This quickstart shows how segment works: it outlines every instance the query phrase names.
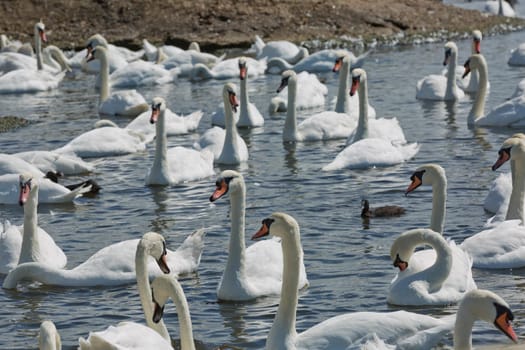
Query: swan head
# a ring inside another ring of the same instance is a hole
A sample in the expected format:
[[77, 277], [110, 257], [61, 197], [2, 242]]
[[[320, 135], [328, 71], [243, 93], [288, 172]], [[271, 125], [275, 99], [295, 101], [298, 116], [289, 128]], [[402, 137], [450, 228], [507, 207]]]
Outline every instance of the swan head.
[[413, 254], [415, 249], [417, 245], [423, 242], [426, 242], [426, 238], [430, 235], [436, 235], [440, 236], [440, 234], [433, 231], [429, 229], [415, 229], [404, 232], [396, 238], [391, 247], [390, 254], [391, 259], [394, 267], [398, 267], [400, 271], [404, 271], [408, 268], [410, 259]]
[[139, 241], [137, 249], [137, 255], [141, 251], [151, 256], [156, 260], [158, 265], [164, 274], [170, 274], [170, 269], [167, 263], [167, 250], [165, 241], [162, 235], [155, 232], [149, 232], [144, 234], [141, 240]]
[[211, 203], [217, 200], [222, 197], [229, 192], [233, 192], [242, 187], [244, 180], [242, 174], [239, 173], [233, 170], [224, 170], [220, 175], [216, 181], [216, 188], [212, 195], [211, 195], [209, 199]]
[[291, 216], [287, 214], [278, 212], [272, 214], [269, 218], [262, 220], [262, 225], [260, 229], [253, 235], [251, 239], [254, 240], [271, 234], [271, 235], [282, 238], [292, 235], [299, 232], [299, 226], [296, 220]]
[[475, 320], [483, 320], [493, 324], [513, 341], [517, 343], [517, 337], [510, 322], [515, 318], [508, 304], [499, 295], [487, 290], [477, 289], [469, 292], [465, 295], [458, 308], [458, 320], [460, 314], [469, 314]]
[[170, 290], [178, 290], [172, 286], [179, 283], [178, 282], [173, 275], [162, 275], [155, 278], [151, 284], [152, 299], [154, 306], [153, 317], [153, 322], [158, 323], [162, 319], [164, 311], [164, 307], [170, 297]]
[[45, 43], [47, 42], [47, 37], [45, 31], [45, 24], [40, 21], [36, 23], [34, 27], [35, 31], [36, 34], [37, 32], [39, 36], [41, 41]]
[[475, 54], [471, 56], [467, 60], [464, 65], [464, 73], [462, 77], [463, 78], [465, 78], [471, 71], [472, 70], [479, 70], [481, 67], [486, 66], [486, 62], [483, 55], [479, 54]]
[[442, 179], [446, 179], [445, 171], [440, 165], [436, 164], [426, 164], [417, 168], [413, 173], [410, 178], [411, 182], [405, 192], [405, 195], [413, 191], [417, 188], [422, 185], [432, 185], [436, 183]]
[[157, 122], [160, 114], [166, 110], [166, 104], [165, 100], [161, 97], [154, 97], [152, 101], [151, 107], [152, 111], [150, 119], [150, 123], [153, 124]]
[[37, 190], [38, 188], [36, 182], [31, 174], [21, 174], [19, 177], [19, 184], [20, 188], [19, 199], [19, 204], [22, 206], [26, 203], [28, 199], [31, 192]]
[[361, 83], [365, 82], [367, 78], [366, 71], [360, 68], [356, 68], [352, 70], [352, 83], [350, 91], [350, 96], [354, 96], [355, 93], [358, 89]]
[[229, 101], [231, 107], [234, 113], [238, 112], [237, 111], [237, 107], [239, 106], [239, 102], [237, 98], [236, 89], [236, 88], [235, 84], [231, 83], [227, 83], [224, 85], [223, 92], [223, 97], [224, 101]]
[[449, 63], [452, 56], [456, 56], [458, 49], [457, 50], [457, 45], [453, 42], [447, 42], [444, 47], [445, 49], [445, 57], [443, 63], [444, 67], [445, 66]]
[[332, 71], [334, 72], [338, 72], [341, 68], [344, 62], [345, 63], [349, 63], [350, 61], [350, 57], [347, 52], [343, 51], [338, 51], [337, 54], [338, 55], [335, 61]]
[[289, 85], [290, 81], [290, 79], [295, 80], [296, 78], [296, 73], [292, 70], [287, 70], [283, 72], [281, 76], [282, 77], [280, 85], [277, 90], [276, 92], [278, 93], [282, 91], [283, 89]]
[[98, 46], [98, 47], [93, 48], [89, 53], [86, 60], [88, 62], [96, 59], [100, 60], [105, 59], [107, 59], [107, 50], [106, 48], [102, 46]]
[[242, 80], [246, 79], [247, 73], [247, 62], [246, 57], [239, 57], [238, 62], [239, 70], [239, 74], [240, 80]]
[[507, 139], [503, 143], [498, 152], [498, 158], [492, 167], [492, 171], [496, 170], [509, 160], [512, 160], [525, 155], [525, 139], [523, 133], [518, 133]]
[[91, 52], [94, 48], [98, 46], [102, 46], [106, 48], [108, 47], [108, 44], [105, 38], [100, 34], [95, 34], [93, 35], [87, 39], [86, 43], [86, 47], [87, 51], [86, 57], [88, 57]]
[[472, 33], [472, 38], [473, 52], [477, 53], [477, 54], [481, 53], [481, 49], [480, 47], [482, 39], [482, 35], [481, 31], [477, 30], [474, 30]]
[[61, 339], [59, 334], [53, 322], [48, 320], [41, 322], [39, 333], [39, 350], [61, 350]]
[[188, 50], [192, 50], [197, 52], [201, 52], [200, 45], [196, 42], [191, 42], [188, 48]]

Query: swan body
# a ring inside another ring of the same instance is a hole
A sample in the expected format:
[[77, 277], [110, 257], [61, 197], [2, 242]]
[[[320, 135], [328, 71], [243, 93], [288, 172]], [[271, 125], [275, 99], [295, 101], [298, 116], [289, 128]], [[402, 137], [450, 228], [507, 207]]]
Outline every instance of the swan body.
[[61, 338], [53, 322], [49, 320], [46, 320], [41, 323], [39, 331], [39, 350], [61, 350], [62, 348], [61, 342]]
[[[222, 172], [216, 183], [216, 189], [210, 197], [210, 201], [214, 202], [228, 193], [230, 197], [230, 208], [231, 229], [227, 263], [217, 290], [218, 300], [242, 301], [250, 300], [267, 295], [280, 295], [283, 278], [283, 259], [280, 241], [274, 239], [256, 242], [246, 249], [245, 242], [245, 212], [246, 190], [243, 175], [230, 169]], [[307, 286], [308, 282], [301, 253], [300, 260], [299, 282], [297, 288], [301, 289]]]
[[[345, 113], [355, 118], [359, 117], [360, 110], [359, 105], [359, 93], [357, 93], [352, 96], [348, 93], [350, 91], [349, 82], [351, 63], [351, 58], [346, 51], [342, 51], [340, 56], [336, 59], [332, 70], [335, 72], [339, 72], [339, 78], [338, 91], [335, 104], [335, 111], [339, 113]], [[376, 118], [376, 111], [366, 100], [367, 105], [368, 118]]]
[[38, 262], [56, 268], [61, 268], [65, 266], [67, 262], [67, 258], [61, 248], [57, 246], [54, 240], [48, 233], [38, 226], [37, 208], [38, 204], [39, 180], [35, 179], [29, 174], [23, 174], [19, 176], [19, 203], [24, 207], [24, 224], [21, 226], [11, 226], [7, 220], [3, 226], [3, 231], [0, 237], [0, 273], [7, 273], [19, 264], [27, 262]]
[[[201, 63], [195, 64], [191, 70], [189, 80], [196, 81], [215, 79], [220, 80], [233, 78], [238, 75], [239, 71], [237, 58], [231, 58], [219, 62], [210, 69], [209, 67]], [[266, 61], [264, 60], [259, 61], [252, 58], [246, 57], [246, 64], [248, 68], [248, 77], [253, 78], [264, 74], [266, 67]]]
[[127, 129], [117, 128], [110, 126], [106, 126], [93, 129], [78, 136], [62, 147], [54, 151], [63, 154], [73, 154], [79, 157], [99, 157], [123, 155], [137, 152], [145, 150], [145, 145], [147, 140], [144, 135], [135, 132]]
[[[308, 109], [317, 107], [321, 107], [325, 105], [325, 97], [328, 92], [328, 90], [325, 84], [321, 83], [315, 74], [304, 71], [297, 74], [297, 92], [295, 108], [298, 110]], [[284, 89], [278, 92], [278, 95], [272, 98], [269, 105], [269, 113], [284, 112], [288, 111], [288, 89]]]
[[296, 108], [295, 108], [297, 93], [297, 75], [293, 70], [288, 70], [282, 73], [281, 83], [277, 91], [278, 92], [288, 86], [288, 109], [283, 131], [283, 141], [288, 142], [314, 141], [346, 138], [356, 126], [356, 120], [345, 114], [331, 111], [322, 112], [314, 115], [304, 120], [299, 124], [297, 124]]
[[525, 95], [525, 79], [522, 79], [518, 84], [513, 94], [510, 98], [512, 99], [519, 96]]
[[[266, 72], [270, 74], [280, 74], [287, 70], [292, 70], [298, 73], [305, 71], [312, 73], [331, 72], [333, 67], [333, 63], [341, 53], [341, 49], [337, 50], [331, 49], [325, 49], [310, 55], [304, 58], [295, 64], [291, 64], [281, 58], [273, 58], [268, 60], [267, 68]], [[347, 54], [351, 60], [351, 66], [356, 68], [362, 66], [370, 51], [367, 52], [357, 57], [351, 52], [347, 50]]]
[[[416, 229], [407, 231], [397, 237], [392, 245], [390, 253], [394, 266], [399, 267], [400, 271], [391, 283], [388, 298], [389, 303], [397, 305], [448, 305], [456, 303], [463, 298], [466, 292], [477, 288], [476, 284], [473, 279], [471, 269], [472, 261], [468, 255], [451, 241], [447, 242], [440, 233], [427, 229]], [[427, 268], [414, 272], [407, 270], [416, 246], [429, 244], [433, 249], [435, 259], [429, 259]]]
[[516, 48], [511, 51], [511, 55], [508, 61], [508, 64], [512, 66], [525, 66], [525, 43], [522, 43]]
[[[38, 263], [26, 263], [19, 265], [8, 274], [3, 283], [3, 288], [14, 289], [20, 281], [30, 279], [46, 285], [52, 285], [66, 287], [79, 287], [112, 286], [129, 284], [136, 280], [137, 276], [135, 264], [135, 256], [140, 239], [131, 239], [112, 244], [101, 249], [83, 263], [70, 270], [54, 268]], [[201, 229], [190, 234], [176, 251], [167, 250], [167, 264], [171, 272], [177, 275], [192, 273], [198, 268], [203, 248], [205, 231]], [[144, 276], [155, 276], [161, 274], [155, 260], [144, 258], [145, 269]], [[150, 296], [147, 300], [152, 300]]]
[[265, 43], [258, 35], [256, 35], [254, 44], [252, 46], [250, 51], [255, 51], [256, 58], [259, 60], [264, 59], [270, 60], [270, 59], [278, 57], [293, 65], [309, 55], [308, 49], [300, 47], [289, 41], [284, 40], [270, 41]]
[[25, 152], [15, 153], [14, 156], [20, 158], [33, 165], [43, 172], [51, 171], [55, 172], [59, 172], [65, 175], [76, 175], [91, 172], [94, 170], [94, 166], [90, 163], [84, 161], [80, 158], [74, 155], [61, 154], [51, 151], [27, 151]]
[[130, 63], [123, 67], [116, 70], [110, 74], [109, 79], [111, 82], [111, 86], [115, 88], [126, 88], [149, 85], [156, 85], [173, 83], [177, 76], [178, 72], [175, 70], [167, 70], [162, 67], [151, 62], [139, 60]]
[[146, 178], [146, 185], [171, 185], [189, 181], [193, 181], [214, 175], [213, 164], [213, 156], [211, 152], [203, 151], [182, 147], [167, 148], [167, 138], [165, 128], [165, 119], [166, 103], [164, 99], [159, 97], [154, 97], [152, 104], [151, 123], [156, 123], [156, 142], [154, 162]]
[[[22, 69], [33, 71], [37, 71], [37, 61], [34, 57], [19, 53], [11, 52], [5, 52], [0, 54], [0, 75], [4, 74], [11, 71]], [[42, 51], [43, 69], [46, 71], [52, 73], [58, 73], [65, 70], [70, 71], [71, 69], [67, 59], [62, 51], [57, 47], [53, 45], [49, 45]]]
[[492, 182], [487, 195], [484, 200], [483, 207], [488, 212], [496, 214], [496, 217], [500, 217], [505, 215], [509, 204], [510, 196], [512, 191], [511, 172], [501, 174]]
[[499, 158], [492, 168], [495, 170], [500, 167], [503, 163], [509, 160], [511, 161], [512, 179], [512, 192], [509, 201], [509, 205], [506, 216], [504, 221], [497, 223], [486, 229], [468, 238], [461, 244], [461, 248], [468, 252], [473, 258], [474, 262], [473, 266], [481, 268], [516, 268], [525, 266], [525, 241], [524, 210], [525, 178], [523, 173], [525, 165], [525, 141], [520, 137], [511, 137], [504, 142], [499, 152]]
[[[154, 62], [161, 63], [166, 69], [170, 69], [184, 65], [193, 65], [200, 63], [210, 67], [221, 61], [225, 57], [223, 56], [218, 57], [212, 54], [201, 52], [200, 48], [196, 42], [191, 43], [189, 49], [185, 50], [175, 46], [169, 45], [164, 45], [159, 48], [156, 47], [150, 43], [145, 39], [143, 39], [143, 49], [148, 60]], [[165, 59], [159, 62], [159, 53], [165, 56]]]
[[454, 101], [464, 97], [463, 91], [457, 87], [456, 82], [455, 75], [457, 64], [457, 60], [458, 50], [456, 44], [452, 42], [447, 42], [445, 45], [445, 56], [444, 65], [448, 65], [448, 69], [447, 76], [445, 77], [441, 75], [430, 75], [425, 77], [417, 82], [416, 91], [416, 98], [423, 100], [450, 101]]
[[490, 1], [486, 1], [484, 4], [483, 12], [486, 12], [494, 15], [498, 15], [508, 17], [515, 17], [516, 15], [515, 11], [514, 10], [510, 4], [506, 1], [500, 0], [494, 1], [496, 0], [492, 0]]

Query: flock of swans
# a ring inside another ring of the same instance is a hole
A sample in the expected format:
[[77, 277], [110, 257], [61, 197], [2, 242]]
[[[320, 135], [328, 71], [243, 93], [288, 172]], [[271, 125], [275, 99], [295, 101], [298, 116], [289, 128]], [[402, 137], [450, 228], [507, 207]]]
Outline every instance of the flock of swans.
[[[515, 342], [519, 341], [510, 322], [515, 319], [508, 303], [494, 292], [477, 288], [471, 268], [500, 269], [525, 267], [525, 134], [516, 133], [501, 145], [493, 171], [510, 162], [512, 172], [493, 187], [486, 198], [498, 198], [502, 203], [486, 203], [497, 214], [487, 228], [458, 244], [444, 236], [447, 181], [444, 169], [436, 163], [425, 164], [414, 170], [406, 195], [425, 185], [432, 186], [432, 210], [429, 228], [410, 229], [395, 238], [390, 249], [391, 264], [400, 270], [390, 284], [387, 302], [397, 306], [459, 305], [456, 315], [437, 318], [410, 311], [345, 313], [325, 320], [300, 333], [295, 328], [300, 291], [309, 286], [299, 223], [289, 214], [278, 211], [263, 219], [261, 228], [252, 236], [253, 244], [245, 246], [246, 185], [242, 172], [230, 169], [215, 173], [215, 166], [236, 167], [249, 161], [249, 148], [237, 128], [260, 128], [266, 120], [249, 98], [248, 80], [264, 74], [281, 74], [279, 93], [269, 104], [270, 112], [286, 112], [282, 137], [284, 143], [345, 140], [344, 148], [318, 169], [327, 172], [343, 169], [367, 169], [402, 164], [418, 154], [421, 144], [408, 142], [397, 118], [379, 118], [369, 101], [367, 72], [361, 67], [368, 53], [357, 58], [345, 50], [324, 50], [310, 55], [307, 50], [285, 41], [264, 43], [258, 36], [252, 48], [255, 57], [228, 58], [202, 53], [195, 44], [189, 51], [169, 46], [156, 47], [145, 41], [141, 55], [113, 46], [98, 34], [87, 39], [86, 49], [68, 59], [55, 47], [43, 62], [42, 43], [47, 41], [43, 22], [34, 26], [36, 58], [7, 50], [9, 44], [3, 36], [0, 57], [0, 93], [26, 93], [56, 89], [67, 75], [80, 67], [86, 72], [98, 72], [99, 114], [134, 118], [123, 129], [110, 120], [101, 119], [93, 128], [53, 151], [38, 150], [15, 154], [0, 154], [0, 203], [23, 206], [23, 225], [17, 226], [5, 221], [0, 227], [0, 273], [5, 274], [3, 289], [15, 289], [23, 279], [68, 288], [137, 284], [146, 324], [125, 321], [79, 339], [79, 349], [172, 349], [171, 339], [163, 318], [164, 306], [171, 297], [176, 306], [181, 349], [195, 349], [190, 309], [177, 276], [197, 271], [203, 254], [205, 229], [194, 230], [176, 250], [169, 250], [163, 236], [154, 232], [104, 247], [75, 268], [66, 268], [67, 256], [50, 234], [38, 225], [38, 203], [67, 203], [92, 190], [89, 182], [70, 189], [53, 182], [45, 173], [84, 174], [96, 171], [93, 164], [81, 158], [96, 158], [144, 152], [148, 144], [154, 142], [154, 159], [144, 179], [145, 186], [177, 185], [216, 177], [215, 189], [208, 200], [214, 202], [228, 196], [230, 208], [230, 233], [228, 255], [215, 295], [219, 301], [244, 302], [267, 296], [280, 296], [279, 306], [266, 341], [266, 349], [431, 349], [448, 333], [453, 332], [454, 349], [472, 349], [472, 326], [477, 319], [489, 322]], [[459, 100], [469, 93], [475, 94], [468, 125], [523, 126], [525, 122], [525, 95], [518, 85], [516, 95], [485, 114], [484, 105], [489, 88], [487, 63], [481, 52], [481, 32], [473, 31], [472, 54], [458, 74], [458, 48], [454, 42], [445, 43], [445, 74], [428, 75], [417, 83], [415, 98], [423, 100]], [[204, 114], [199, 110], [183, 117], [170, 110], [166, 98], [156, 96], [149, 102], [135, 90], [115, 89], [170, 83], [184, 77], [194, 81], [213, 79], [240, 79], [240, 100], [235, 83], [223, 83], [222, 103], [212, 117], [212, 125], [189, 147], [168, 147], [168, 136], [195, 133]], [[323, 111], [298, 121], [297, 114], [306, 109], [325, 104], [327, 90], [313, 72], [337, 71], [340, 76], [334, 111]], [[59, 333], [52, 321], [41, 322], [39, 348], [47, 350], [62, 348]], [[513, 52], [508, 64], [525, 65], [524, 43]], [[466, 75], [471, 82], [459, 84]]]

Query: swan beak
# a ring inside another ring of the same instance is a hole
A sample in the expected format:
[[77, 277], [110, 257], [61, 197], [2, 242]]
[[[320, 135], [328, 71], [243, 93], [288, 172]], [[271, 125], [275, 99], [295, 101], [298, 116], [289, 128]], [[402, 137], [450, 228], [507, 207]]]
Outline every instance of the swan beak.
[[158, 108], [152, 108], [152, 111], [150, 119], [150, 123], [153, 124], [156, 122], [157, 122], [160, 112], [160, 109]]
[[402, 260], [397, 253], [396, 258], [393, 264], [395, 267], [399, 268], [400, 271], [403, 271], [407, 269], [408, 265], [408, 263]]
[[86, 46], [87, 54], [86, 52], [86, 57], [88, 57], [91, 53], [93, 50], [93, 44], [92, 46], [91, 42]]
[[496, 170], [507, 161], [510, 159], [510, 148], [505, 148], [507, 149], [502, 149], [498, 152], [499, 154], [499, 156], [497, 160], [492, 167], [493, 172], [494, 171]]
[[350, 96], [354, 96], [354, 95], [359, 87], [360, 81], [360, 79], [358, 78], [353, 78], [352, 81], [352, 83], [350, 91]]
[[162, 319], [164, 310], [164, 306], [161, 307], [155, 300], [154, 303], [154, 310], [153, 314], [152, 319], [154, 323], [158, 323]]
[[480, 44], [480, 40], [478, 39], [474, 39], [474, 48], [476, 53], [479, 54], [481, 53]]
[[19, 204], [22, 206], [26, 203], [31, 189], [31, 185], [29, 181], [26, 182], [21, 184], [19, 199]]
[[470, 66], [465, 66], [465, 70], [463, 76], [462, 74], [462, 78], [465, 78], [471, 71]]
[[413, 191], [421, 185], [422, 183], [421, 178], [420, 180], [417, 176], [413, 176], [411, 184], [408, 187], [405, 192], [405, 196], [409, 195], [407, 194]]
[[239, 103], [238, 101], [235, 93], [231, 92], [229, 94], [229, 98], [232, 109], [236, 114], [237, 110], [238, 105], [239, 107]]
[[443, 62], [443, 66], [446, 66], [448, 64], [451, 54], [449, 50], [446, 50], [445, 55], [444, 61]]
[[246, 65], [239, 65], [240, 73], [240, 80], [242, 80], [246, 79], [247, 72], [247, 68]]
[[40, 29], [38, 30], [40, 38], [42, 42], [47, 43], [47, 37], [44, 30], [40, 30]]
[[288, 84], [288, 78], [283, 78], [280, 85], [276, 91], [278, 93], [282, 91]]
[[251, 239], [253, 240], [269, 235], [269, 227], [271, 223], [272, 222], [268, 222], [266, 218], [265, 220], [263, 220], [261, 228], [253, 235]]
[[168, 274], [170, 273], [170, 269], [167, 263], [167, 254], [163, 254], [157, 261], [158, 265], [163, 273]]
[[222, 179], [216, 182], [216, 188], [212, 195], [211, 195], [209, 199], [211, 203], [217, 200], [223, 196], [228, 192], [228, 185], [225, 180], [226, 179]]
[[337, 72], [341, 69], [342, 63], [342, 58], [337, 58], [334, 65], [332, 70], [333, 72]]
[[[497, 328], [499, 329], [506, 335], [516, 343], [517, 343], [517, 337], [510, 323], [509, 319], [509, 316], [507, 312], [503, 312], [502, 314], [497, 317], [494, 323]], [[510, 318], [511, 319], [514, 317], [512, 316]]]

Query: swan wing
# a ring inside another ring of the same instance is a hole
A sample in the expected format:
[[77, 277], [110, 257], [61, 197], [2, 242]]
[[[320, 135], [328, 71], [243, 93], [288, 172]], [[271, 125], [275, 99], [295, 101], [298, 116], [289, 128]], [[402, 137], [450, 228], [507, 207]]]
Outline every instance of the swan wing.
[[65, 175], [73, 175], [91, 172], [94, 170], [94, 166], [78, 157], [73, 155], [60, 154], [52, 151], [30, 151], [26, 152], [22, 152], [14, 154], [17, 157], [21, 158], [37, 167], [43, 172], [51, 171], [63, 173]]
[[11, 270], [16, 267], [18, 263], [22, 242], [22, 233], [18, 227], [12, 224], [6, 219], [2, 224], [0, 221], [0, 274], [7, 274]]

